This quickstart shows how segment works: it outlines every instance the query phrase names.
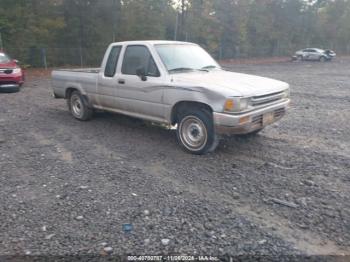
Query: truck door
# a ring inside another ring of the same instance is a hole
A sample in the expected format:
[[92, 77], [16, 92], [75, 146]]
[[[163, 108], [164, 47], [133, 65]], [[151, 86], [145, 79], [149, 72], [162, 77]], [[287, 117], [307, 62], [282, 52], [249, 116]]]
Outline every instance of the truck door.
[[113, 46], [110, 50], [107, 60], [105, 63], [104, 70], [102, 69], [99, 74], [96, 90], [96, 102], [97, 106], [105, 107], [114, 109], [118, 109], [117, 94], [117, 78], [119, 77], [117, 71], [117, 67], [119, 59], [120, 54], [123, 46]]
[[[162, 104], [162, 100], [164, 89], [164, 76], [161, 76], [160, 72], [150, 51], [146, 45], [128, 45], [125, 51], [121, 69], [121, 73], [118, 79], [118, 102], [125, 111], [142, 116], [150, 117], [161, 120], [164, 120], [164, 105]], [[144, 78], [139, 75], [139, 71], [143, 72]]]

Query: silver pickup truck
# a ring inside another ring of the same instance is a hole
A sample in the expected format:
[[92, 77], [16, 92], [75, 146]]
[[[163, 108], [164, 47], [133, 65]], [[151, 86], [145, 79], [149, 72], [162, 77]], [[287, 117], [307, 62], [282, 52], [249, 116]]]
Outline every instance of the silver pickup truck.
[[187, 151], [194, 154], [204, 154], [215, 150], [222, 135], [247, 134], [253, 134], [258, 132], [268, 125], [282, 118], [285, 114], [289, 104], [289, 84], [280, 81], [251, 75], [230, 72], [222, 69], [218, 63], [205, 51], [198, 45], [191, 43], [168, 41], [134, 41], [114, 43], [109, 46], [102, 62], [101, 68], [70, 70], [56, 70], [52, 72], [52, 84], [54, 97], [67, 99], [68, 108], [73, 116], [79, 120], [87, 120], [91, 118], [94, 110], [105, 110], [177, 127], [177, 135], [180, 145]]

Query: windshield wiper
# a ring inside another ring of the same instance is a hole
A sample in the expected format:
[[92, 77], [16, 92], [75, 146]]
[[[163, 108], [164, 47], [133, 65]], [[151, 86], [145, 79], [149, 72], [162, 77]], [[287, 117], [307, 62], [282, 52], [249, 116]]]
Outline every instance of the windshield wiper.
[[170, 73], [173, 72], [190, 71], [202, 71], [209, 72], [208, 68], [209, 69], [217, 68], [217, 66], [211, 65], [210, 66], [206, 66], [200, 69], [196, 69], [192, 68], [182, 67], [171, 69], [169, 71]]
[[170, 72], [175, 72], [188, 71], [192, 71], [196, 70], [192, 68], [180, 67], [178, 68], [176, 68], [168, 70]]
[[217, 66], [213, 65], [207, 65], [209, 66], [202, 67], [201, 70], [212, 69], [219, 68]]

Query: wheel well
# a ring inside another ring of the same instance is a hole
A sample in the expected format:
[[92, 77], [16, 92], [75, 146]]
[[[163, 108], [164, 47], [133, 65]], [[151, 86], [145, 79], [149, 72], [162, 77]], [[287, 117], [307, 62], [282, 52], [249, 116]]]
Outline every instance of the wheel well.
[[[67, 88], [65, 95], [65, 99], [69, 99], [71, 95], [74, 91], [77, 91], [81, 93], [79, 89], [72, 87], [68, 87], [70, 88]], [[88, 96], [87, 96], [83, 94], [81, 94], [82, 96], [83, 101], [85, 102], [88, 108], [93, 108], [93, 107]]]
[[70, 88], [72, 87], [66, 89], [65, 98], [68, 99], [72, 93], [72, 92], [77, 91], [79, 90], [75, 88]]
[[175, 125], [178, 121], [178, 116], [180, 112], [182, 112], [192, 110], [196, 110], [200, 109], [208, 111], [211, 115], [213, 111], [213, 110], [210, 106], [204, 103], [199, 102], [187, 101], [181, 101], [183, 102], [179, 102], [173, 107], [171, 115], [171, 124]]

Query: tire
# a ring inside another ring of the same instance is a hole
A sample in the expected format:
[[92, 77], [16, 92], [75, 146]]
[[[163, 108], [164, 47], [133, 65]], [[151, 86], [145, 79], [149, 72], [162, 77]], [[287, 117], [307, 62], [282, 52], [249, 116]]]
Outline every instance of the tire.
[[217, 147], [219, 143], [219, 139], [215, 133], [215, 131], [212, 116], [210, 113], [202, 109], [193, 109], [193, 110], [184, 112], [179, 115], [178, 116], [177, 138], [179, 143], [185, 151], [197, 155], [203, 155], [214, 151]]
[[323, 56], [321, 56], [319, 60], [321, 62], [326, 62], [326, 58]]
[[69, 97], [68, 101], [67, 99], [69, 109], [74, 118], [75, 118], [81, 121], [86, 121], [91, 119], [93, 114], [93, 109], [89, 108], [86, 100], [81, 94], [79, 91], [73, 91]]
[[299, 55], [298, 57], [297, 55], [297, 61], [303, 61], [304, 60], [303, 56]]

